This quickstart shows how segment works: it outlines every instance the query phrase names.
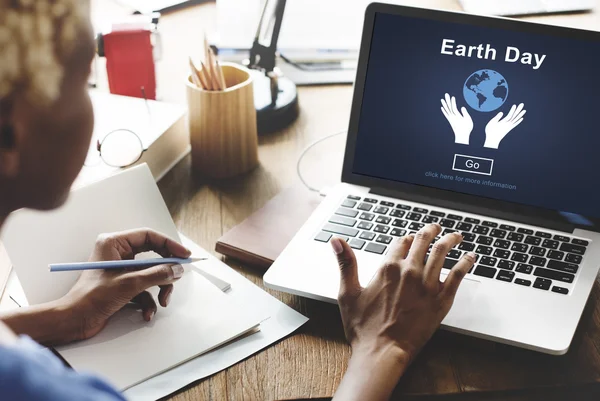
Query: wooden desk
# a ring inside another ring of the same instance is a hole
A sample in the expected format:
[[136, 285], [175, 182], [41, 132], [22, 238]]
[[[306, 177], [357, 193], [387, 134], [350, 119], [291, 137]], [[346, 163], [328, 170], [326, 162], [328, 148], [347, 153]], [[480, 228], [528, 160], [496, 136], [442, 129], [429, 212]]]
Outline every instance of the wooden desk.
[[[300, 87], [301, 116], [294, 125], [280, 133], [260, 138], [260, 167], [246, 176], [229, 181], [213, 182], [200, 181], [191, 175], [189, 157], [176, 166], [160, 183], [160, 188], [179, 230], [208, 250], [212, 250], [221, 235], [242, 221], [283, 189], [297, 182], [295, 166], [298, 155], [306, 145], [315, 139], [347, 128], [352, 92], [351, 86]], [[266, 290], [311, 319], [299, 332], [235, 366], [178, 393], [172, 400], [269, 400], [331, 397], [343, 376], [350, 351], [345, 342], [337, 307], [330, 305], [278, 292]], [[164, 100], [186, 103], [183, 79], [187, 72], [187, 55], [201, 53], [203, 31], [214, 31], [216, 20], [215, 4], [210, 3], [162, 16], [160, 25], [164, 46], [163, 60], [158, 64], [158, 88]], [[402, 392], [410, 393], [426, 387], [440, 393], [477, 391], [486, 389], [463, 388], [460, 375], [451, 369], [447, 360], [461, 356], [444, 348], [446, 337], [457, 337], [458, 347], [481, 347], [483, 356], [486, 349], [497, 345], [441, 331], [424, 351], [428, 356], [426, 364], [416, 363], [398, 387]], [[307, 176], [315, 185], [339, 181], [343, 139], [331, 139], [311, 156], [316, 163], [306, 163]], [[595, 29], [600, 28], [600, 14], [596, 13], [539, 17], [532, 19], [555, 24]], [[94, 15], [101, 20], [127, 11], [106, 0], [94, 0]], [[459, 10], [458, 2], [451, 0], [412, 0], [405, 4]], [[262, 272], [249, 270], [229, 261], [229, 265], [262, 287]], [[507, 347], [507, 359], [499, 363], [509, 363], [511, 350]], [[482, 399], [480, 395], [470, 399]]]

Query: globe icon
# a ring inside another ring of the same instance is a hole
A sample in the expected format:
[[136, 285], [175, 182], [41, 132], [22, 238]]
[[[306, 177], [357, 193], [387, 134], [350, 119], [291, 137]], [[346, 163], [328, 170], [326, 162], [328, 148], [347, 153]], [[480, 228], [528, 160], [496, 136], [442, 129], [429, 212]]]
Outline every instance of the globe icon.
[[485, 112], [490, 112], [498, 109], [504, 104], [508, 96], [509, 87], [505, 78], [499, 73], [493, 70], [486, 69], [477, 71], [470, 75], [464, 84], [463, 93], [465, 100], [470, 107], [478, 111]]

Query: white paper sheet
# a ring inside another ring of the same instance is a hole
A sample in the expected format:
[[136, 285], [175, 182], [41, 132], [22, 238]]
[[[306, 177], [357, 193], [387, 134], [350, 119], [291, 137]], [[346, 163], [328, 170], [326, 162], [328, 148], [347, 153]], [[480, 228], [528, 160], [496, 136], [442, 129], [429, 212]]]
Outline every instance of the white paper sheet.
[[[145, 322], [140, 311], [132, 306], [126, 307], [111, 318], [107, 327], [96, 336], [88, 340], [56, 348], [75, 370], [92, 372], [106, 379], [121, 391], [126, 389], [232, 340], [256, 327], [267, 315], [229, 297], [192, 268], [177, 283], [168, 308], [159, 308], [152, 322]], [[151, 292], [156, 298], [158, 291], [152, 288]]]
[[[213, 256], [209, 256], [209, 260], [203, 263], [203, 270], [230, 283], [231, 288], [226, 295], [251, 305], [253, 309], [263, 311], [271, 317], [260, 324], [260, 332], [256, 333], [201, 356], [128, 389], [124, 394], [131, 401], [142, 401], [155, 400], [168, 395], [198, 380], [205, 378], [231, 366], [263, 349], [294, 332], [309, 320], [308, 319], [270, 295]], [[185, 246], [191, 249], [193, 253], [201, 253], [202, 249], [188, 238], [180, 234]]]
[[[99, 234], [144, 227], [152, 228], [174, 239], [179, 240], [176, 228], [148, 167], [144, 164], [73, 192], [65, 205], [59, 209], [49, 212], [43, 212], [28, 210], [20, 210], [10, 215], [2, 232], [2, 240], [19, 278], [29, 304], [33, 305], [58, 299], [67, 293], [79, 276], [78, 272], [50, 273], [47, 264], [54, 263], [83, 262], [88, 260]], [[205, 257], [204, 253], [193, 257]]]

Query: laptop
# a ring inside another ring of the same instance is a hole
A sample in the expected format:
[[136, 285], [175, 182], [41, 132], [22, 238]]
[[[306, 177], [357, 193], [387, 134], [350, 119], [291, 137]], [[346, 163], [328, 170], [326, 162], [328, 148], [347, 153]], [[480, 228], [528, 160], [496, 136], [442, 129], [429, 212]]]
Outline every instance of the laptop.
[[329, 242], [334, 235], [348, 241], [358, 257], [360, 283], [366, 287], [381, 264], [393, 239], [419, 230], [427, 223], [440, 223], [445, 233], [460, 231], [465, 241], [449, 253], [440, 280], [466, 251], [476, 251], [478, 262], [462, 282], [453, 307], [443, 323], [445, 329], [554, 355], [566, 354], [600, 267], [600, 188], [598, 184], [600, 137], [597, 133], [597, 111], [600, 107], [600, 33], [584, 31], [504, 19], [372, 3], [366, 13], [342, 174], [342, 183], [334, 187], [264, 276], [267, 287], [335, 304], [339, 287], [339, 270]]
[[500, 1], [496, 0], [459, 0], [465, 12], [481, 14], [504, 16], [527, 15], [531, 15], [551, 13], [558, 13], [584, 11], [588, 11], [594, 8], [596, 4], [596, 0], [504, 0]]

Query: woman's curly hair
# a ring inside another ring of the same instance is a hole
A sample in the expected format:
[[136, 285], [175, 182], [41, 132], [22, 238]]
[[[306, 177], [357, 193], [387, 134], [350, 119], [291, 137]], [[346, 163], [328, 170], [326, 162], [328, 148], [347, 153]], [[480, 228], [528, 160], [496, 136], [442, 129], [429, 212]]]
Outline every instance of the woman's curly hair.
[[22, 93], [31, 101], [38, 104], [50, 104], [58, 98], [64, 73], [64, 65], [73, 50], [82, 27], [89, 22], [89, 0], [0, 0], [0, 100]]

